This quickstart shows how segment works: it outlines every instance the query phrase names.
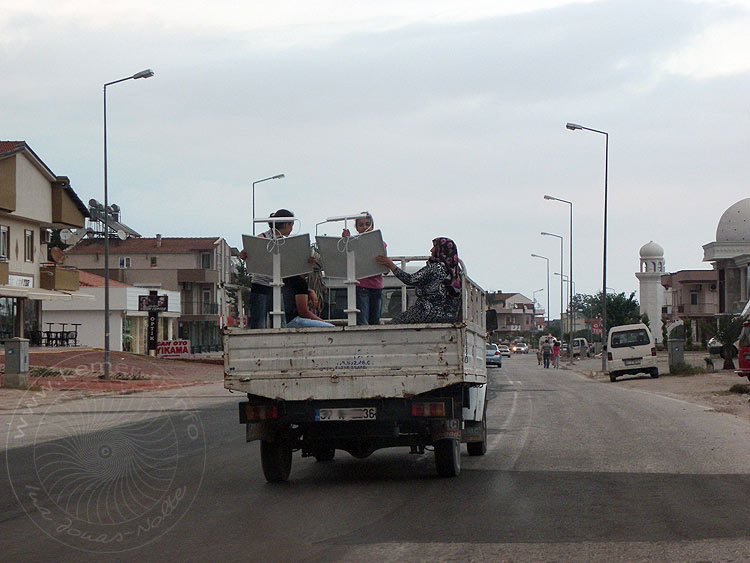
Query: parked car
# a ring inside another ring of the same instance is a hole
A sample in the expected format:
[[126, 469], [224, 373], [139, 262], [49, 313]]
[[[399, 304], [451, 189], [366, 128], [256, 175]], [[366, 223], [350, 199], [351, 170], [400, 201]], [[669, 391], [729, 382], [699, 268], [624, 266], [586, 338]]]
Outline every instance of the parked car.
[[606, 370], [612, 382], [619, 376], [644, 372], [650, 374], [654, 379], [659, 377], [654, 339], [646, 324], [639, 323], [612, 327], [609, 332], [606, 351], [607, 355]]
[[522, 342], [517, 342], [519, 343], [515, 343], [511, 346], [511, 350], [515, 353], [523, 353], [527, 354], [529, 349], [527, 344]]
[[486, 366], [493, 366], [502, 367], [502, 356], [498, 346], [496, 344], [486, 343]]
[[716, 355], [720, 355], [724, 344], [714, 337], [708, 340], [707, 345], [707, 351], [711, 354]]
[[509, 357], [511, 357], [511, 352], [510, 348], [506, 345], [499, 345], [498, 347], [500, 351], [502, 356]]

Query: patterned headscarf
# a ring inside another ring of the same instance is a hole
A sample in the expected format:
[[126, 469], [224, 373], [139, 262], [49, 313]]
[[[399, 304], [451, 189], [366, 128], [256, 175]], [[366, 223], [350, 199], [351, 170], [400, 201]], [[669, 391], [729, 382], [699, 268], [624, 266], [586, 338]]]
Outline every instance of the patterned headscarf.
[[462, 286], [460, 274], [461, 273], [456, 244], [451, 239], [444, 237], [434, 238], [431, 256], [427, 262], [430, 263], [443, 263], [450, 276], [443, 282], [448, 290], [449, 295], [456, 297], [460, 296]]

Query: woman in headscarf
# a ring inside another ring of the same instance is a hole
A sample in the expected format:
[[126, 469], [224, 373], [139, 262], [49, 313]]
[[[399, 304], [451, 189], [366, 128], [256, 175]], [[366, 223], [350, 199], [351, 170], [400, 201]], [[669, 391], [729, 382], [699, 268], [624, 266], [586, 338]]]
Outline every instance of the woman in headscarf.
[[399, 268], [386, 256], [376, 256], [377, 262], [388, 267], [399, 280], [416, 288], [417, 301], [408, 309], [391, 320], [391, 324], [434, 323], [456, 322], [461, 304], [461, 270], [455, 243], [450, 238], [440, 237], [434, 239], [430, 257], [425, 267], [412, 274], [407, 273]]

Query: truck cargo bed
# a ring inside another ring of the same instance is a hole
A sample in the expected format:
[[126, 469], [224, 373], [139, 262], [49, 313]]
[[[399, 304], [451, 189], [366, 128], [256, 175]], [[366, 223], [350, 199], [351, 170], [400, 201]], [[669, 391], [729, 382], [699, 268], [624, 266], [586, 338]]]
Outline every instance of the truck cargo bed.
[[450, 324], [425, 324], [329, 327], [294, 329], [227, 329], [224, 333], [225, 367], [225, 387], [230, 390], [286, 401], [409, 397], [458, 383], [486, 384], [484, 335], [463, 323]]

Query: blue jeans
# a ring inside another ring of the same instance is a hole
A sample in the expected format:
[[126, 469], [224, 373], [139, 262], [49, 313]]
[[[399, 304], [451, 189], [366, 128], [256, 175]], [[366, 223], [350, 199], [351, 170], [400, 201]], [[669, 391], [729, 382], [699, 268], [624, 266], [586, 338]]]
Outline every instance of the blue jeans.
[[253, 290], [250, 294], [250, 318], [249, 320], [250, 328], [255, 329], [263, 329], [267, 327], [267, 317], [272, 308], [273, 302], [273, 297], [265, 292]]
[[324, 321], [319, 321], [296, 316], [290, 321], [286, 323], [285, 328], [294, 328], [317, 327], [330, 327], [335, 325]]
[[365, 288], [357, 286], [356, 291], [356, 304], [359, 311], [357, 314], [357, 325], [379, 325], [382, 306], [382, 289]]

